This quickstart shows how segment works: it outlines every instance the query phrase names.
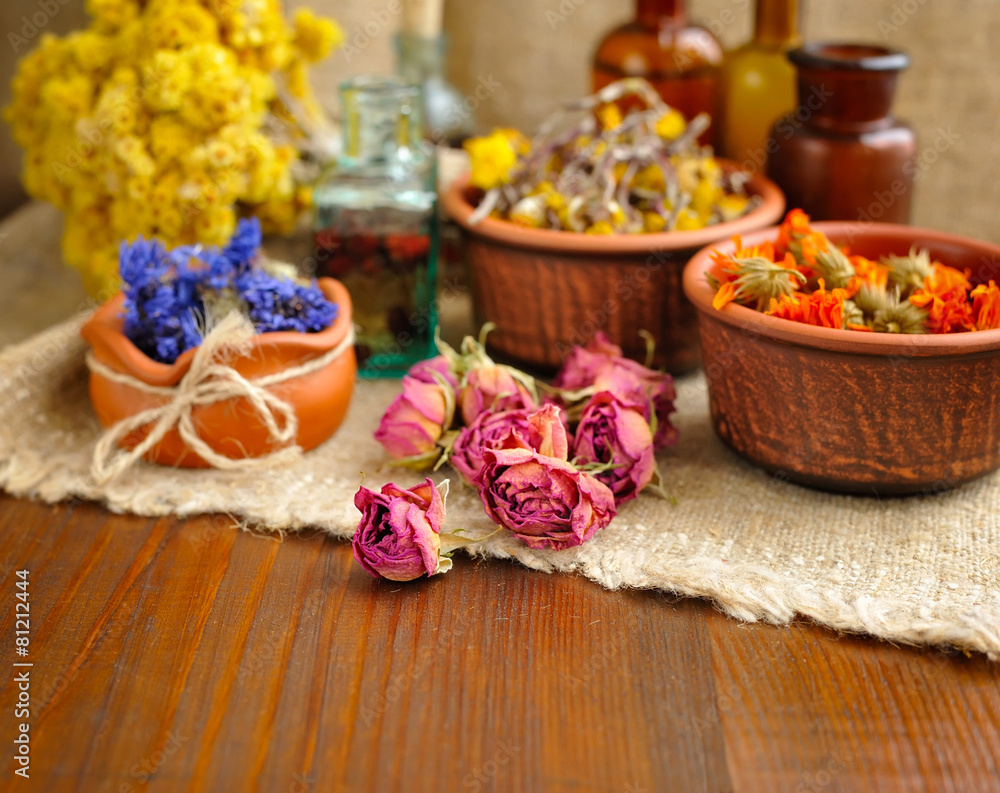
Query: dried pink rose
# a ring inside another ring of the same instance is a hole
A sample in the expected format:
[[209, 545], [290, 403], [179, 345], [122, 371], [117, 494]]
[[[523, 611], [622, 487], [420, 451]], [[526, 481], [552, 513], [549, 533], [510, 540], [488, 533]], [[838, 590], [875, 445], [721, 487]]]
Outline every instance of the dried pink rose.
[[454, 442], [448, 461], [468, 483], [473, 484], [483, 464], [483, 454], [485, 450], [499, 447], [513, 432], [525, 438], [529, 436], [528, 415], [530, 410], [522, 409], [499, 411], [484, 411], [468, 426], [461, 429]]
[[532, 412], [528, 417], [528, 448], [540, 454], [568, 461], [569, 443], [562, 408], [552, 404], [547, 404]]
[[483, 464], [483, 454], [487, 449], [510, 448], [523, 448], [564, 460], [568, 459], [569, 443], [559, 407], [552, 405], [547, 405], [537, 410], [520, 409], [480, 413], [473, 423], [459, 432], [452, 447], [449, 462], [469, 484], [473, 484]]
[[586, 389], [597, 391], [609, 390], [625, 403], [639, 407], [648, 421], [657, 420], [653, 446], [658, 450], [677, 442], [677, 431], [668, 418], [674, 411], [675, 390], [672, 377], [668, 374], [655, 371], [623, 356], [621, 348], [611, 343], [603, 333], [598, 332], [586, 348], [576, 347], [567, 358], [553, 382], [553, 386], [570, 392]]
[[373, 576], [398, 581], [412, 580], [425, 574], [432, 575], [441, 568], [440, 539], [439, 535], [445, 514], [445, 507], [443, 495], [429, 478], [424, 483], [408, 490], [391, 483], [384, 485], [379, 493], [360, 486], [353, 502], [363, 515], [352, 541], [353, 554], [356, 560]]
[[599, 530], [607, 526], [615, 514], [614, 498], [607, 486], [594, 477], [578, 470], [566, 461], [521, 448], [488, 450], [484, 451], [484, 465], [475, 481], [487, 514], [495, 523], [510, 530], [532, 548], [558, 550], [576, 546], [590, 539]]
[[390, 456], [395, 459], [411, 458], [432, 455], [435, 451], [437, 442], [451, 423], [453, 404], [442, 384], [425, 382], [405, 375], [402, 379], [403, 389], [386, 411], [374, 436], [377, 441], [382, 444]]
[[490, 364], [470, 370], [466, 376], [458, 395], [458, 402], [465, 425], [471, 425], [479, 414], [486, 410], [497, 411], [525, 408], [534, 408], [536, 404], [534, 397], [526, 386], [513, 376], [510, 370], [500, 365]]
[[597, 471], [592, 474], [608, 486], [614, 495], [616, 507], [632, 499], [651, 481], [655, 468], [653, 438], [649, 424], [638, 408], [624, 403], [609, 391], [602, 391], [591, 397], [584, 410], [576, 431], [574, 446], [575, 459], [578, 464], [597, 463], [610, 464], [614, 466], [604, 471]]
[[452, 371], [450, 363], [444, 355], [439, 355], [414, 364], [406, 375], [426, 383], [438, 383], [439, 381], [435, 375], [438, 375], [454, 389], [457, 390], [459, 383], [458, 379]]

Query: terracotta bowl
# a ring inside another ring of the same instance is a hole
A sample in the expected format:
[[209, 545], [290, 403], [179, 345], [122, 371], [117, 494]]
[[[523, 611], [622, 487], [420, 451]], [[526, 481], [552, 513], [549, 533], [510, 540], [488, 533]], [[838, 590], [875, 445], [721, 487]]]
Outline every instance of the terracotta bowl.
[[[712, 419], [718, 437], [750, 462], [802, 484], [834, 491], [876, 494], [901, 494], [942, 491], [1000, 467], [1000, 330], [944, 335], [890, 335], [812, 327], [764, 315], [733, 303], [720, 311], [711, 307], [713, 293], [704, 276], [711, 266], [710, 250], [732, 251], [729, 241], [699, 251], [684, 271], [684, 291], [697, 309]], [[913, 245], [928, 249], [933, 257], [956, 268], [970, 270], [974, 281], [1000, 280], [1000, 246], [903, 225], [830, 222], [812, 224], [839, 245], [848, 244], [853, 252], [875, 259], [884, 254], [906, 254]], [[776, 227], [743, 236], [745, 246], [776, 238]]]
[[463, 244], [469, 266], [476, 323], [493, 322], [498, 327], [489, 337], [489, 349], [502, 357], [532, 368], [551, 370], [559, 367], [573, 345], [586, 343], [596, 330], [602, 330], [632, 358], [644, 359], [647, 349], [639, 331], [649, 331], [656, 341], [656, 365], [676, 374], [696, 369], [700, 359], [695, 312], [681, 291], [681, 273], [690, 256], [702, 246], [775, 223], [783, 215], [784, 199], [776, 184], [757, 174], [748, 183], [748, 191], [762, 199], [762, 204], [742, 218], [695, 231], [603, 236], [544, 229], [526, 229], [506, 221], [488, 218], [473, 226], [469, 223], [478, 191], [468, 188], [468, 177], [458, 179], [443, 197], [444, 208], [462, 229]]
[[[315, 447], [334, 434], [347, 412], [357, 372], [354, 351], [352, 346], [340, 356], [319, 370], [271, 387], [271, 392], [294, 407], [299, 421], [297, 442], [305, 451]], [[234, 360], [230, 365], [247, 378], [262, 377], [306, 362], [335, 348], [346, 336], [351, 326], [351, 302], [347, 290], [336, 280], [325, 278], [318, 280], [321, 290], [340, 308], [332, 326], [318, 333], [278, 332], [257, 335], [248, 354]], [[158, 363], [144, 354], [122, 333], [124, 295], [120, 293], [96, 312], [81, 329], [82, 336], [91, 346], [98, 361], [112, 369], [154, 386], [175, 386], [189, 369], [196, 350], [187, 350], [172, 364]], [[241, 398], [195, 407], [192, 415], [200, 436], [218, 453], [232, 458], [255, 457], [273, 451], [266, 428], [246, 399]], [[163, 404], [166, 398], [149, 394], [91, 372], [90, 395], [98, 420], [106, 427], [143, 410]], [[144, 458], [152, 462], [185, 467], [208, 467], [208, 463], [189, 449], [174, 428]], [[144, 438], [148, 430], [144, 427], [125, 437], [121, 445], [131, 449]]]

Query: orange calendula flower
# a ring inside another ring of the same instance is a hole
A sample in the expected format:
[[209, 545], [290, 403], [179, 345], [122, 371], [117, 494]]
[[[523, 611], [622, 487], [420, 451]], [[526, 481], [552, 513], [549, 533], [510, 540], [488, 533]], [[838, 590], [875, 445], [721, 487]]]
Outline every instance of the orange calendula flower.
[[720, 310], [726, 305], [736, 299], [736, 285], [731, 281], [721, 283], [713, 299], [713, 306], [716, 310]]
[[931, 273], [924, 281], [924, 289], [935, 294], [943, 294], [955, 291], [968, 291], [971, 286], [967, 275], [961, 271], [934, 261]]
[[809, 225], [811, 219], [803, 210], [795, 208], [788, 212], [780, 227], [775, 247], [782, 255], [789, 250], [791, 245], [798, 240], [813, 233]]
[[711, 255], [714, 265], [712, 272], [708, 274], [710, 283], [717, 289], [712, 303], [717, 310], [731, 302], [754, 306], [758, 310], [764, 310], [773, 298], [796, 291], [806, 279], [797, 269], [795, 259], [789, 253], [782, 259], [775, 261], [773, 246], [769, 243], [745, 249], [739, 236], [732, 238], [737, 252], [730, 254], [713, 251]]
[[968, 298], [970, 284], [966, 275], [957, 269], [935, 262], [930, 273], [924, 280], [924, 287], [915, 291], [909, 299], [912, 304], [926, 310], [928, 314], [926, 325], [930, 333], [947, 333], [976, 330], [976, 325]]
[[976, 330], [987, 330], [1000, 328], [1000, 289], [994, 281], [990, 280], [988, 284], [976, 286], [970, 294], [972, 301], [972, 311]]
[[888, 267], [859, 255], [850, 257], [850, 261], [854, 268], [856, 274], [847, 289], [852, 296], [858, 292], [862, 284], [867, 284], [880, 290], [887, 290], [889, 271]]
[[771, 301], [770, 307], [765, 313], [769, 315], [814, 326], [839, 329], [844, 329], [844, 302], [847, 298], [847, 290], [839, 288], [827, 291], [821, 280], [820, 288], [811, 293], [800, 292], [781, 296]]

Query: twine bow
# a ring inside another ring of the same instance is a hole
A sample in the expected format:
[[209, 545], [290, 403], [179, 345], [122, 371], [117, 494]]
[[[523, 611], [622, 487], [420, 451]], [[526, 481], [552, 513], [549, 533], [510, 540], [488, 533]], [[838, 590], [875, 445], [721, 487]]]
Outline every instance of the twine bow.
[[[111, 369], [96, 359], [91, 351], [86, 355], [89, 370], [114, 382], [129, 386], [144, 393], [165, 397], [169, 400], [163, 405], [147, 409], [123, 419], [107, 429], [95, 446], [90, 473], [99, 485], [115, 479], [159, 442], [175, 425], [182, 440], [209, 465], [222, 470], [249, 470], [270, 468], [290, 462], [302, 455], [302, 449], [294, 443], [298, 429], [298, 420], [293, 406], [271, 393], [267, 387], [303, 376], [323, 368], [337, 358], [354, 343], [353, 327], [334, 349], [301, 365], [259, 378], [247, 379], [224, 361], [247, 351], [256, 333], [248, 318], [232, 311], [205, 336], [195, 354], [188, 371], [176, 386], [168, 387], [153, 386]], [[248, 401], [267, 429], [270, 442], [279, 448], [259, 457], [230, 458], [215, 451], [199, 435], [192, 416], [194, 408], [240, 397]], [[147, 424], [152, 424], [145, 438], [130, 451], [119, 448], [120, 440]]]

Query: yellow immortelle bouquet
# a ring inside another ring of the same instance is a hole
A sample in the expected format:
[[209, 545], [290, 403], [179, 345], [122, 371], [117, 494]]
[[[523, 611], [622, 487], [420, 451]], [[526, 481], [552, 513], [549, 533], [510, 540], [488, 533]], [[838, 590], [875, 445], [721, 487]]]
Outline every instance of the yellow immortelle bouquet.
[[280, 0], [87, 0], [91, 26], [60, 39], [48, 34], [21, 62], [13, 84], [13, 101], [5, 113], [17, 141], [26, 151], [23, 181], [30, 195], [50, 201], [66, 213], [62, 252], [67, 262], [80, 270], [91, 294], [118, 287], [117, 256], [120, 241], [141, 235], [160, 238], [169, 246], [189, 243], [222, 244], [233, 234], [239, 213], [255, 214], [268, 230], [288, 231], [309, 201], [309, 190], [294, 179], [293, 166], [322, 116], [307, 83], [307, 65], [326, 56], [343, 38], [337, 25], [302, 8], [290, 26], [284, 19]]

